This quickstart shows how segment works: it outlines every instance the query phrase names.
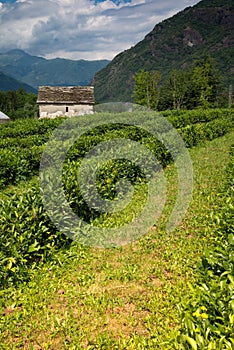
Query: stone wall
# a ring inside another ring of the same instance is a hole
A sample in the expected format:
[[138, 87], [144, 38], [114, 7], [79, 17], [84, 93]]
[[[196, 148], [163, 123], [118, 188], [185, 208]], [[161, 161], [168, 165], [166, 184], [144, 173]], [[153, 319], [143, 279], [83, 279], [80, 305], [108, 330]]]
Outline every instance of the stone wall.
[[40, 118], [53, 118], [61, 116], [64, 116], [71, 117], [80, 115], [91, 114], [93, 113], [93, 105], [77, 104], [72, 105], [66, 104], [68, 105], [58, 104], [40, 104], [39, 107], [39, 114]]

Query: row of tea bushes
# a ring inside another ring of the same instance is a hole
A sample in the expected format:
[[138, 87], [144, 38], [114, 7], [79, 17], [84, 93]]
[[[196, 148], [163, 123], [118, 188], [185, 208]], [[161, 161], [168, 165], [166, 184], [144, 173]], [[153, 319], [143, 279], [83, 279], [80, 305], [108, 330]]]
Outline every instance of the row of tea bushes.
[[179, 308], [181, 313], [182, 321], [182, 327], [176, 343], [176, 348], [182, 350], [193, 349], [226, 350], [230, 350], [234, 349], [234, 227], [233, 223], [234, 211], [233, 201], [234, 197], [234, 188], [233, 184], [234, 174], [234, 145], [231, 152], [231, 160], [227, 170], [227, 193], [224, 197], [224, 204], [220, 211], [211, 217], [216, 227], [213, 237], [213, 248], [205, 251], [201, 264], [198, 269], [199, 279], [197, 286], [190, 285], [191, 293], [191, 298], [190, 302], [182, 303]]
[[210, 121], [211, 122], [200, 123], [189, 125], [183, 128], [179, 129], [179, 131], [187, 147], [192, 147], [197, 145], [205, 141], [210, 141], [216, 138], [220, 137], [233, 130], [234, 126], [234, 113], [228, 118], [224, 117]]
[[5, 186], [18, 183], [19, 181], [27, 179], [38, 173], [39, 166], [44, 144], [49, 138], [53, 130], [61, 123], [61, 119], [47, 120], [25, 119], [23, 120], [19, 120], [5, 124], [0, 125], [0, 153], [1, 157], [0, 170], [0, 188], [4, 188]]
[[38, 134], [30, 135], [23, 137], [19, 136], [13, 137], [6, 137], [1, 139], [0, 142], [0, 149], [8, 149], [12, 150], [14, 148], [21, 150], [19, 149], [29, 149], [34, 146], [40, 146], [44, 144], [48, 139], [50, 134], [46, 133], [44, 134]]
[[[44, 143], [48, 140], [52, 132], [64, 119], [58, 118], [52, 120], [48, 119], [38, 120], [33, 119], [19, 120], [4, 125], [0, 125], [0, 150], [1, 154], [0, 175], [0, 189], [11, 184], [16, 184], [23, 179], [29, 178], [38, 173], [39, 165]], [[169, 120], [179, 131], [184, 140], [187, 147], [191, 147], [200, 143], [206, 140], [210, 140], [223, 135], [228, 132], [233, 128], [234, 113], [230, 110], [217, 110], [199, 111], [177, 111], [163, 112]], [[69, 153], [70, 160], [73, 160], [84, 156], [92, 147], [101, 142], [110, 138], [130, 138], [133, 140], [144, 144], [152, 150], [163, 167], [171, 160], [170, 155], [162, 144], [146, 133], [134, 127], [111, 124], [94, 129], [77, 141]], [[130, 115], [126, 112], [126, 119]], [[86, 116], [82, 118], [90, 118], [90, 116]], [[114, 119], [114, 114], [110, 119]], [[156, 112], [154, 117], [157, 118]]]
[[197, 109], [195, 110], [169, 110], [161, 112], [160, 113], [160, 114], [168, 119], [172, 124], [175, 128], [182, 128], [187, 126], [190, 125], [198, 123], [206, 123], [211, 121], [215, 119], [222, 119], [227, 120], [232, 118], [233, 119], [234, 110], [232, 109]]
[[18, 119], [18, 120], [3, 124], [0, 125], [0, 140], [7, 138], [15, 138], [17, 137], [24, 138], [31, 135], [42, 135], [48, 133], [49, 133], [60, 124], [63, 120], [62, 118], [50, 119], [40, 119], [42, 120], [29, 118], [27, 119]]
[[[38, 262], [47, 258], [53, 247], [59, 248], [67, 240], [65, 236], [61, 235], [52, 224], [44, 211], [39, 189], [29, 188], [20, 194], [20, 189], [17, 195], [11, 194], [8, 189], [9, 197], [3, 196], [0, 205], [1, 214], [0, 231], [1, 272], [3, 284], [24, 280], [32, 266], [37, 266]], [[85, 153], [96, 144], [106, 139], [117, 138], [130, 138], [147, 146], [156, 155], [162, 166], [166, 166], [171, 160], [170, 155], [165, 147], [146, 132], [131, 126], [124, 127], [120, 124], [116, 129], [116, 125], [103, 126], [98, 129], [92, 130], [79, 139], [70, 150], [65, 166], [64, 185], [67, 197], [72, 203], [73, 210], [84, 213], [85, 220], [95, 220], [98, 214], [88, 210], [78, 191], [76, 169]], [[0, 169], [1, 181], [2, 186], [12, 183], [16, 183], [22, 179], [27, 180], [31, 174], [37, 174], [41, 155], [44, 145], [26, 148], [22, 147], [11, 147], [1, 149], [2, 160]], [[113, 200], [116, 194], [116, 185], [121, 178], [128, 179], [132, 183], [144, 183], [145, 179], [139, 168], [131, 166], [130, 162], [116, 160], [105, 165], [98, 175], [99, 192], [104, 198]], [[217, 123], [221, 129], [223, 122], [218, 119], [206, 124], [206, 129], [201, 129], [200, 124], [194, 125], [190, 134], [191, 146], [194, 145], [194, 140], [205, 140], [201, 136], [200, 130], [207, 131], [215, 127], [210, 123]], [[47, 121], [51, 131], [59, 121], [46, 120], [41, 122], [44, 128], [43, 138], [48, 131]], [[36, 133], [28, 136], [31, 142]], [[41, 121], [32, 122], [38, 127]], [[216, 137], [217, 133], [212, 132], [211, 138]], [[18, 138], [17, 131], [17, 127], [14, 136]], [[224, 131], [230, 130], [230, 124]], [[16, 124], [12, 123], [13, 130]], [[9, 124], [6, 129], [10, 129]], [[193, 137], [195, 132], [197, 136]]]
[[7, 148], [1, 150], [0, 178], [0, 189], [5, 187], [11, 184], [16, 184], [23, 180], [26, 180], [37, 174], [38, 174], [38, 170], [40, 162], [43, 146], [32, 146], [30, 149], [26, 148], [27, 149], [11, 148], [13, 149]]

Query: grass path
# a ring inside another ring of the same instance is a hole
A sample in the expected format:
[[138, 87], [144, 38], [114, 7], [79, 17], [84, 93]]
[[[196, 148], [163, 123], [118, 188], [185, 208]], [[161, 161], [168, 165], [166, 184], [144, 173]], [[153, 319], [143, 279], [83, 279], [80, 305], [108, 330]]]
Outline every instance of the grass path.
[[136, 243], [117, 249], [94, 249], [81, 247], [75, 244], [67, 251], [61, 252], [55, 256], [53, 261], [45, 265], [33, 276], [30, 283], [18, 289], [2, 292], [0, 306], [0, 349], [135, 349], [173, 349], [173, 341], [169, 341], [180, 327], [176, 305], [188, 294], [187, 282], [196, 280], [195, 266], [205, 247], [209, 242], [209, 231], [213, 228], [208, 216], [219, 204], [219, 193], [222, 187], [229, 150], [233, 140], [233, 133], [190, 150], [194, 168], [194, 195], [186, 216], [180, 226], [171, 234], [165, 233], [164, 226], [175, 200], [176, 190], [176, 179], [174, 166], [167, 167], [166, 173], [168, 180], [168, 200], [160, 222], [156, 228], [152, 227], [151, 231]]

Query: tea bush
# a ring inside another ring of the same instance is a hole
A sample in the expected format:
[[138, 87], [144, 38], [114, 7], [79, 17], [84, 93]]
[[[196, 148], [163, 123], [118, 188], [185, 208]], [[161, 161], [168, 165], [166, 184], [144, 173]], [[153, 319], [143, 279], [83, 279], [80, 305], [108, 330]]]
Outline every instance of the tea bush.
[[21, 149], [17, 147], [11, 148], [2, 149], [1, 152], [0, 177], [0, 188], [4, 187], [10, 184], [17, 184], [19, 181], [27, 179], [38, 173], [38, 170], [40, 162], [42, 151], [43, 150], [42, 146], [32, 146], [31, 149]]
[[[1, 285], [3, 286], [27, 279], [32, 268], [36, 268], [40, 261], [46, 260], [52, 254], [53, 249], [57, 249], [68, 242], [68, 238], [58, 232], [47, 216], [44, 210], [39, 189], [28, 185], [28, 188], [21, 193], [7, 192], [9, 197], [3, 196], [0, 203], [1, 216], [0, 227], [0, 261]], [[17, 184], [22, 180], [27, 180], [32, 176], [38, 174], [40, 160], [44, 147], [43, 143], [48, 140], [52, 132], [63, 120], [59, 118], [54, 120], [21, 120], [4, 125], [0, 125], [0, 150], [1, 154], [0, 173], [0, 187], [5, 187], [11, 184]], [[172, 162], [172, 157], [164, 145], [148, 133], [133, 126], [125, 125], [111, 124], [101, 126], [86, 133], [79, 139], [69, 151], [64, 168], [64, 188], [72, 208], [82, 214], [85, 219], [89, 221], [95, 220], [100, 214], [89, 209], [80, 194], [76, 176], [80, 161], [89, 150], [98, 143], [113, 138], [129, 138], [145, 145], [154, 153], [163, 167]], [[140, 169], [127, 161], [121, 160], [115, 160], [114, 162], [110, 162], [99, 171], [97, 185], [99, 192], [103, 198], [112, 199], [116, 197], [116, 185], [121, 178], [127, 179], [134, 185], [144, 184], [145, 178]], [[206, 110], [206, 112], [211, 121], [193, 124], [179, 130], [187, 145], [191, 147], [207, 139], [212, 139], [222, 135], [233, 128], [233, 116], [225, 110], [216, 112], [211, 110], [211, 118]], [[233, 171], [230, 166], [229, 170], [230, 178]], [[230, 289], [231, 281], [228, 285]], [[228, 272], [227, 276], [232, 275]], [[214, 119], [217, 114], [218, 118]]]
[[61, 119], [45, 120], [26, 119], [24, 120], [19, 120], [5, 124], [0, 125], [0, 152], [1, 156], [0, 171], [0, 189], [11, 184], [16, 184], [20, 181], [29, 178], [38, 173], [39, 166], [44, 144], [49, 138], [53, 129], [57, 127], [61, 123]]
[[198, 109], [194, 110], [171, 110], [160, 112], [161, 115], [165, 117], [171, 122], [173, 126], [177, 128], [181, 128], [185, 127], [189, 125], [200, 123], [206, 123], [211, 121], [215, 119], [222, 119], [226, 120], [233, 119], [234, 110], [232, 109]]
[[59, 125], [63, 120], [63, 118], [57, 118], [55, 119], [21, 119], [0, 125], [0, 139], [21, 137], [22, 138], [31, 135], [40, 135], [44, 134], [48, 132], [51, 133], [51, 131]]
[[54, 250], [69, 242], [68, 238], [57, 231], [45, 212], [40, 194], [39, 188], [33, 187], [21, 194], [8, 193], [8, 198], [0, 199], [0, 210], [1, 214], [0, 223], [0, 287], [4, 287], [8, 286], [12, 283], [16, 284], [18, 282], [27, 280], [30, 276], [30, 271], [37, 267], [40, 261], [45, 260], [52, 255]]
[[209, 122], [192, 124], [180, 129], [178, 129], [187, 147], [192, 147], [197, 145], [207, 140], [211, 141], [216, 138], [224, 135], [232, 130], [234, 126], [234, 114], [229, 118], [224, 117], [217, 119], [215, 119]]

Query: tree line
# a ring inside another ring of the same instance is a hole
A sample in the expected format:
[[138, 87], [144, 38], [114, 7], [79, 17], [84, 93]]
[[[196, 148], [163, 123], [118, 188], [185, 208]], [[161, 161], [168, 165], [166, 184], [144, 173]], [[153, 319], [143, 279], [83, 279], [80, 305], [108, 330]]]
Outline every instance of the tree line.
[[36, 102], [37, 98], [36, 94], [31, 93], [27, 93], [24, 89], [21, 88], [17, 90], [16, 91], [12, 90], [4, 92], [0, 90], [0, 111], [1, 111], [7, 115], [12, 119], [24, 118], [29, 117], [37, 117], [38, 115], [38, 107]]
[[198, 60], [188, 67], [184, 69], [172, 70], [168, 79], [160, 86], [161, 75], [157, 70], [147, 71], [143, 69], [136, 73], [134, 77], [135, 83], [133, 94], [133, 98], [135, 103], [142, 105], [154, 110], [181, 109], [187, 109], [221, 107], [227, 107], [228, 103], [228, 91], [224, 91], [222, 85], [222, 79], [218, 70], [216, 69], [214, 59], [207, 57], [204, 59]]
[[[170, 109], [185, 109], [189, 110], [199, 108], [232, 107], [232, 90], [230, 89], [225, 91], [222, 84], [222, 77], [215, 65], [215, 61], [211, 57], [207, 57], [196, 61], [192, 64], [184, 69], [172, 70], [168, 79], [162, 85], [161, 80], [161, 75], [157, 70], [147, 71], [143, 69], [136, 73], [134, 77], [135, 83], [133, 94], [134, 103], [145, 106], [151, 109], [160, 111]], [[37, 117], [38, 113], [37, 96], [32, 93], [28, 93], [21, 88], [15, 91], [0, 92], [0, 110], [6, 114], [12, 119], [31, 117]]]

